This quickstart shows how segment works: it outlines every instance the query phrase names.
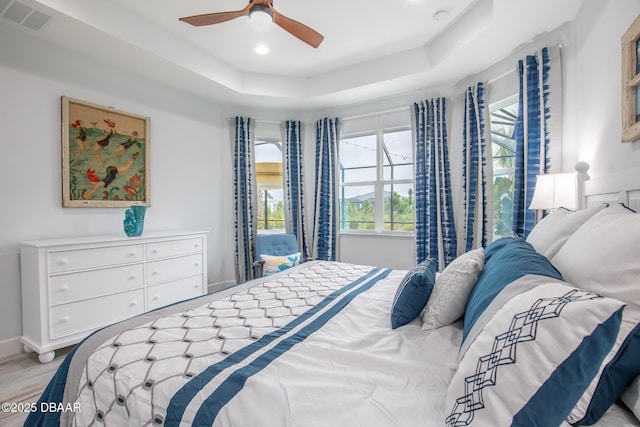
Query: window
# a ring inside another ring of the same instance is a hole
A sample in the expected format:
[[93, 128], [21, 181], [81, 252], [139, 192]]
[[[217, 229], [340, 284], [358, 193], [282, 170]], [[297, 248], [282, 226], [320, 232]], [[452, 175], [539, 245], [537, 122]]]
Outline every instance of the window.
[[343, 137], [340, 143], [340, 190], [341, 230], [370, 230], [378, 232], [412, 232], [414, 228], [413, 166], [412, 138], [410, 129], [403, 128], [396, 130], [382, 131]]
[[267, 140], [255, 140], [256, 175], [258, 194], [258, 228], [259, 232], [284, 232], [285, 226], [284, 217], [282, 161], [282, 146], [279, 141]]
[[503, 236], [512, 233], [513, 217], [514, 180], [516, 147], [515, 134], [515, 129], [518, 111], [517, 97], [491, 105], [491, 131], [493, 166], [493, 189], [494, 195], [493, 218], [494, 238]]

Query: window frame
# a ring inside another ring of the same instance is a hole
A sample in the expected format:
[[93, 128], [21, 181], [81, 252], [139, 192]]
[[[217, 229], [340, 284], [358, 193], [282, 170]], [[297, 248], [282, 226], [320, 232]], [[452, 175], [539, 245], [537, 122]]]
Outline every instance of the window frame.
[[[494, 241], [509, 234], [496, 234], [495, 229], [497, 223], [496, 220], [496, 212], [494, 211], [495, 203], [497, 199], [495, 191], [496, 179], [498, 177], [512, 175], [515, 173], [515, 159], [514, 162], [514, 166], [511, 168], [495, 169], [495, 162], [498, 157], [494, 156], [494, 143], [510, 151], [510, 147], [494, 142], [493, 116], [495, 111], [504, 109], [518, 104], [518, 94], [516, 93], [489, 104], [489, 121], [491, 138], [490, 143], [490, 148], [492, 167], [491, 185], [492, 189], [492, 198], [494, 201], [494, 205], [491, 210], [491, 214], [493, 217], [493, 225], [492, 236]], [[514, 139], [513, 156], [507, 156], [515, 158], [516, 154], [516, 142]], [[500, 137], [506, 139], [512, 139], [507, 135], [497, 135]], [[514, 120], [514, 127], [516, 126], [517, 120], [517, 111]]]
[[[414, 177], [402, 179], [384, 179], [385, 167], [389, 167], [384, 162], [385, 151], [384, 148], [384, 135], [388, 133], [407, 131], [412, 132], [411, 125], [405, 125], [376, 130], [369, 130], [340, 135], [340, 144], [347, 139], [368, 136], [376, 136], [376, 180], [356, 181], [347, 183], [343, 182], [343, 178], [342, 174], [344, 170], [340, 163], [339, 192], [339, 197], [340, 221], [339, 234], [357, 235], [415, 236], [415, 231], [385, 230], [384, 213], [384, 190], [386, 185], [407, 184], [411, 184], [415, 191], [415, 182]], [[375, 201], [374, 210], [374, 230], [342, 229], [344, 208], [343, 201], [343, 189], [346, 187], [362, 187], [371, 185], [374, 189]], [[415, 169], [415, 162], [414, 160], [409, 163], [396, 164], [395, 166], [399, 166], [411, 164]]]
[[640, 94], [637, 89], [640, 85], [640, 59], [638, 53], [640, 46], [640, 17], [637, 17], [621, 38], [622, 50], [622, 142], [630, 142], [640, 139], [640, 111], [638, 111], [638, 104], [640, 104]]
[[[283, 224], [283, 228], [259, 228], [261, 223], [270, 222], [268, 217], [261, 219], [259, 216], [259, 212], [256, 212], [256, 218], [258, 226], [257, 234], [261, 235], [266, 234], [282, 234], [286, 233], [286, 209], [285, 212], [285, 218], [282, 219]], [[262, 144], [266, 143], [278, 146], [282, 155], [283, 145], [283, 140], [273, 137], [261, 137], [257, 136], [254, 140], [254, 152], [259, 143]], [[259, 204], [261, 202], [260, 191], [259, 186], [256, 181], [256, 187], [258, 202]], [[282, 184], [279, 190], [283, 192], [283, 205], [284, 203], [284, 178]], [[263, 162], [258, 162], [256, 157], [256, 165]], [[265, 193], [269, 191], [270, 189], [265, 189]], [[282, 157], [280, 162], [284, 163]], [[265, 205], [266, 207], [266, 200]]]

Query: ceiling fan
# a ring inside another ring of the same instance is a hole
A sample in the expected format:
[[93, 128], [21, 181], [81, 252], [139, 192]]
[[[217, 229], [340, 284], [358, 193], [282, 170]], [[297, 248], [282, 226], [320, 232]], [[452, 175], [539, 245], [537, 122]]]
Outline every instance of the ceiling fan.
[[202, 26], [221, 23], [243, 16], [248, 16], [255, 12], [264, 12], [271, 16], [273, 22], [294, 36], [313, 47], [317, 48], [324, 39], [322, 35], [305, 25], [281, 14], [273, 8], [273, 0], [250, 0], [248, 5], [241, 10], [224, 12], [211, 13], [179, 18], [179, 20], [195, 26]]

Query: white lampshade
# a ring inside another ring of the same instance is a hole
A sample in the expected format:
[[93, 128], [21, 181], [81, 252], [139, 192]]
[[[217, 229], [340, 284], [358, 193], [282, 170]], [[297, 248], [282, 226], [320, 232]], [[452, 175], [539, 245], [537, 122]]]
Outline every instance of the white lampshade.
[[577, 208], [576, 197], [577, 199], [576, 186], [576, 173], [562, 173], [560, 174], [546, 174], [537, 176], [536, 184], [534, 194], [529, 209], [536, 210], [550, 210], [562, 207], [573, 210]]

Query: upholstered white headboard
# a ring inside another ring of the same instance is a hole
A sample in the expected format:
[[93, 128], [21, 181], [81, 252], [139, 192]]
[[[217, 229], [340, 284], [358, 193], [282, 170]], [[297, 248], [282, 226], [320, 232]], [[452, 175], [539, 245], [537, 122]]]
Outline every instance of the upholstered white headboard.
[[640, 167], [636, 168], [619, 171], [606, 176], [593, 178], [584, 184], [585, 206], [588, 208], [603, 203], [615, 204], [621, 202], [640, 213]]

